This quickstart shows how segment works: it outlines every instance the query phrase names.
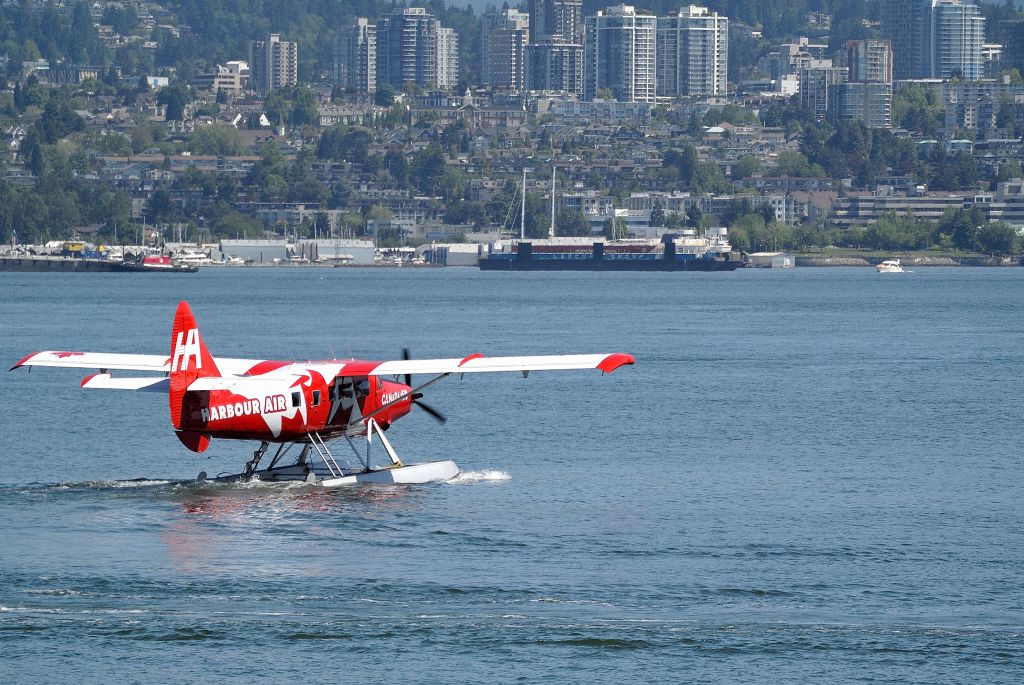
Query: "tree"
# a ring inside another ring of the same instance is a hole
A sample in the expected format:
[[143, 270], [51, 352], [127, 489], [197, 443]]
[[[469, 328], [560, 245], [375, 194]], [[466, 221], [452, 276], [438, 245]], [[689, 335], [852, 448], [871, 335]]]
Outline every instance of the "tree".
[[169, 192], [163, 188], [159, 188], [152, 193], [147, 204], [147, 215], [151, 222], [155, 222], [165, 220], [170, 217], [173, 209]]
[[37, 177], [42, 176], [44, 169], [44, 161], [39, 136], [34, 127], [28, 131], [21, 143], [19, 154], [28, 170]]
[[184, 110], [187, 103], [191, 101], [191, 94], [187, 85], [181, 83], [177, 83], [162, 88], [157, 94], [157, 104], [167, 107], [165, 117], [168, 120], [182, 120], [184, 116]]
[[198, 127], [193, 134], [188, 145], [190, 151], [196, 154], [226, 156], [237, 156], [241, 154], [244, 148], [243, 140], [237, 130], [232, 125], [218, 122], [205, 126]]
[[377, 87], [374, 97], [374, 101], [377, 106], [384, 107], [391, 107], [395, 102], [395, 90], [393, 86], [384, 82]]
[[695, 204], [691, 204], [686, 211], [686, 225], [696, 228], [699, 227], [703, 218], [703, 211]]
[[752, 155], [743, 155], [738, 161], [732, 172], [733, 178], [740, 179], [748, 178], [761, 171], [762, 165], [761, 161], [756, 157]]
[[296, 127], [307, 126], [315, 126], [319, 124], [319, 111], [317, 98], [314, 92], [307, 87], [296, 87], [291, 114], [291, 124]]
[[55, 94], [47, 101], [42, 115], [37, 124], [42, 142], [48, 144], [52, 144], [71, 133], [83, 130], [85, 126], [84, 120], [72, 110], [71, 106], [64, 97]]
[[984, 213], [979, 207], [968, 209], [947, 210], [938, 223], [937, 230], [940, 236], [948, 236], [953, 246], [960, 250], [967, 251], [973, 251], [979, 248], [979, 237], [982, 226], [987, 223]]
[[663, 204], [660, 198], [655, 198], [650, 215], [649, 226], [656, 227], [664, 226], [665, 222], [665, 213]]
[[400, 189], [408, 188], [410, 176], [410, 166], [407, 158], [405, 154], [400, 148], [393, 147], [388, 149], [384, 157], [384, 165], [396, 186]]
[[444, 154], [437, 144], [432, 144], [427, 147], [414, 153], [410, 177], [413, 184], [417, 189], [426, 194], [437, 195], [441, 177], [446, 167]]
[[983, 224], [978, 231], [977, 236], [978, 245], [982, 252], [998, 256], [1003, 256], [1018, 253], [1019, 239], [1013, 227], [1003, 222]]
[[556, 227], [556, 234], [560, 236], [571, 236], [588, 237], [592, 234], [591, 225], [583, 213], [577, 210], [567, 209], [562, 209], [557, 212], [555, 221]]
[[780, 153], [778, 156], [774, 173], [778, 176], [803, 177], [816, 177], [825, 176], [824, 171], [818, 166], [812, 166], [807, 157], [803, 153], [787, 150]]
[[228, 210], [215, 217], [212, 226], [214, 232], [218, 235], [233, 238], [241, 238], [261, 236], [264, 231], [261, 223], [252, 217], [233, 210]]

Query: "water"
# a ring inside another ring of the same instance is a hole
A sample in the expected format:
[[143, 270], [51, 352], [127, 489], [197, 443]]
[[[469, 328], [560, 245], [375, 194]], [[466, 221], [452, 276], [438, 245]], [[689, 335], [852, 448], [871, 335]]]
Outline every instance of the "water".
[[417, 357], [629, 351], [639, 362], [605, 377], [587, 371], [491, 375], [446, 380], [427, 399], [450, 416], [444, 427], [417, 411], [388, 434], [407, 461], [453, 457], [465, 472], [453, 484], [322, 491], [296, 485], [241, 486], [178, 484], [200, 472], [238, 471], [254, 445], [215, 441], [208, 456], [188, 453], [171, 433], [163, 395], [79, 390], [80, 372], [39, 368], [0, 376], [0, 682], [368, 682], [776, 682], [1019, 683], [1024, 677], [1024, 477], [1020, 441], [1024, 269], [929, 269], [885, 277], [867, 269], [745, 270], [730, 274], [481, 274], [474, 270], [206, 269], [195, 275], [0, 274], [0, 350], [8, 364], [40, 348], [155, 353], [168, 349], [171, 318], [178, 299], [189, 299], [214, 355], [275, 358], [396, 357], [407, 346]]

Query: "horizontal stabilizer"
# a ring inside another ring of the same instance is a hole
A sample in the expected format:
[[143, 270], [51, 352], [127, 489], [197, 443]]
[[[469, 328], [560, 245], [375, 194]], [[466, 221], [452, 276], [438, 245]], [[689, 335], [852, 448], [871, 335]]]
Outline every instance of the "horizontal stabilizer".
[[81, 387], [87, 389], [132, 390], [138, 391], [161, 392], [167, 393], [169, 389], [169, 379], [163, 376], [155, 377], [121, 377], [115, 378], [108, 374], [94, 374], [83, 379]]

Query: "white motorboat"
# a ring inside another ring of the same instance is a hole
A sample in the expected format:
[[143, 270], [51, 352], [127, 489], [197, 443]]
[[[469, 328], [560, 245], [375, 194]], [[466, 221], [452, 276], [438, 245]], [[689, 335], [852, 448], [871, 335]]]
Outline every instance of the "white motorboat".
[[903, 271], [899, 259], [893, 259], [891, 260], [886, 260], [877, 265], [876, 266], [877, 271], [881, 273], [902, 273]]

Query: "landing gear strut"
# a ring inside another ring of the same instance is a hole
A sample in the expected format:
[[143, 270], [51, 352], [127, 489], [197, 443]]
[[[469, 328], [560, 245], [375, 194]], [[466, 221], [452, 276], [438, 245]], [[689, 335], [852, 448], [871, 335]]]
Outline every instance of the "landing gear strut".
[[252, 476], [266, 452], [268, 448], [269, 444], [267, 441], [262, 441], [259, 446], [254, 452], [253, 458], [246, 464], [243, 475], [246, 479]]

